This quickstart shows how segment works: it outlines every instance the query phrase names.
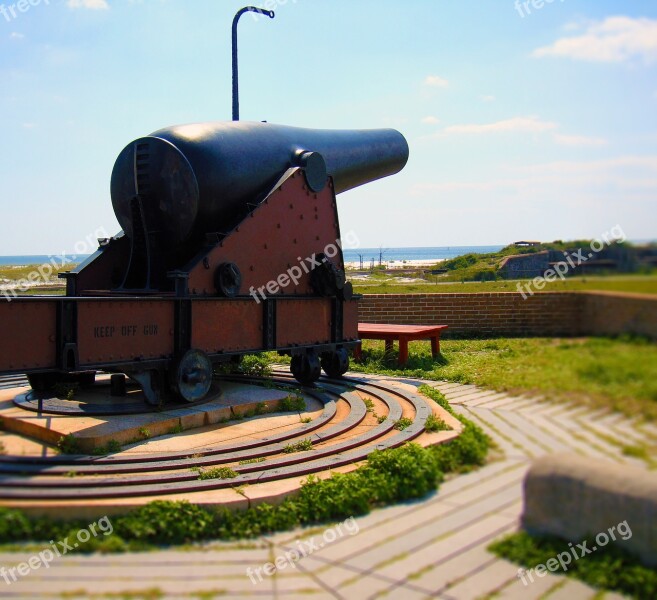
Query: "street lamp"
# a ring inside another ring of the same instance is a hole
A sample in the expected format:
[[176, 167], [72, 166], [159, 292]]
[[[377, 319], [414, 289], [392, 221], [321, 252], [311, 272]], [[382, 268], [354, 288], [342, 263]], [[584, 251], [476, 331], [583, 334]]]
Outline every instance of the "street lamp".
[[233, 107], [233, 121], [239, 121], [239, 94], [238, 71], [237, 29], [238, 23], [241, 16], [247, 12], [253, 12], [268, 16], [272, 19], [275, 17], [274, 11], [267, 10], [251, 6], [247, 6], [236, 13], [232, 26], [232, 95]]

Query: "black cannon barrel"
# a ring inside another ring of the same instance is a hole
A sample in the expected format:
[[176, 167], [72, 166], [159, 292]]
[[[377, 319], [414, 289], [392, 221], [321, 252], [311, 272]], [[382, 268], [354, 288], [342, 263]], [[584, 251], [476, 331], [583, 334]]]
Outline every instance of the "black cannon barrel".
[[408, 161], [409, 149], [403, 134], [391, 129], [363, 130], [315, 130], [266, 123], [241, 121], [204, 123], [176, 126], [157, 131], [128, 145], [118, 157], [112, 174], [111, 193], [115, 214], [126, 234], [131, 236], [136, 215], [133, 200], [137, 194], [142, 200], [142, 216], [150, 231], [159, 232], [170, 244], [182, 243], [206, 232], [219, 231], [245, 212], [247, 203], [252, 203], [271, 188], [288, 168], [299, 165], [302, 156], [307, 152], [319, 153], [324, 159], [328, 174], [333, 175], [336, 194], [399, 172]]

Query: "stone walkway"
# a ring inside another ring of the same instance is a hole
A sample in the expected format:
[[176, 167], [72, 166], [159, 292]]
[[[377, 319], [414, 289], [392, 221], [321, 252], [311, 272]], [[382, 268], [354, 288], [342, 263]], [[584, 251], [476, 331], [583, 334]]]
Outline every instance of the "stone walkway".
[[[408, 600], [419, 598], [467, 599], [474, 598], [577, 600], [591, 598], [620, 599], [616, 594], [597, 595], [593, 589], [569, 579], [550, 574], [525, 587], [517, 577], [518, 567], [491, 554], [485, 549], [494, 540], [517, 529], [522, 508], [522, 481], [533, 458], [549, 453], [565, 451], [645, 467], [643, 461], [622, 455], [623, 445], [656, 442], [657, 428], [632, 423], [621, 416], [491, 392], [467, 385], [426, 382], [444, 392], [456, 410], [484, 428], [497, 443], [504, 456], [476, 472], [449, 480], [440, 487], [439, 493], [422, 502], [394, 506], [334, 527], [278, 534], [244, 544], [214, 544], [200, 549], [106, 556], [71, 556], [54, 561], [49, 569], [35, 571], [9, 587], [0, 579], [0, 597], [50, 598], [55, 597], [198, 598], [365, 599], [386, 598]], [[0, 554], [0, 565], [10, 566], [27, 559], [28, 555]], [[262, 566], [279, 558], [281, 569], [268, 577]], [[403, 380], [387, 381], [391, 385], [416, 387], [420, 382]]]

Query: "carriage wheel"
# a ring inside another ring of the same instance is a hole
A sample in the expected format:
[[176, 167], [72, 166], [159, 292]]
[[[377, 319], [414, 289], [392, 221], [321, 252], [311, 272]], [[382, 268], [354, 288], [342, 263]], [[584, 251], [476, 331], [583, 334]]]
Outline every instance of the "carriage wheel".
[[189, 350], [175, 361], [170, 370], [170, 381], [171, 389], [178, 398], [187, 402], [193, 402], [201, 400], [207, 395], [212, 384], [213, 368], [212, 363], [207, 355], [203, 352], [199, 350]]
[[348, 352], [343, 347], [333, 352], [323, 353], [321, 361], [321, 367], [328, 376], [335, 379], [340, 378], [346, 373], [349, 367], [349, 359]]
[[318, 380], [321, 374], [321, 367], [319, 358], [314, 352], [305, 354], [293, 355], [291, 363], [291, 372], [297, 381], [305, 385], [309, 385]]

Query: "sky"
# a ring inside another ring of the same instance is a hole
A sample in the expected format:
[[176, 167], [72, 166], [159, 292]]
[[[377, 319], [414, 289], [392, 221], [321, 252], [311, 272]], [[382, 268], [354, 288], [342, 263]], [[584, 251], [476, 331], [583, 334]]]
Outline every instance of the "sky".
[[[500, 245], [523, 239], [547, 241], [602, 237], [615, 228], [634, 240], [657, 239], [657, 2], [622, 0], [467, 0], [265, 0], [259, 5], [276, 11], [275, 20], [246, 14], [239, 24], [241, 118], [306, 127], [344, 129], [395, 128], [404, 134], [410, 145], [410, 160], [403, 172], [338, 196], [342, 232], [352, 231], [363, 247]], [[0, 255], [47, 254], [83, 248], [86, 240], [120, 231], [111, 206], [109, 183], [115, 158], [130, 141], [168, 125], [231, 119], [231, 73], [230, 28], [234, 14], [245, 3], [227, 0], [0, 0]]]

